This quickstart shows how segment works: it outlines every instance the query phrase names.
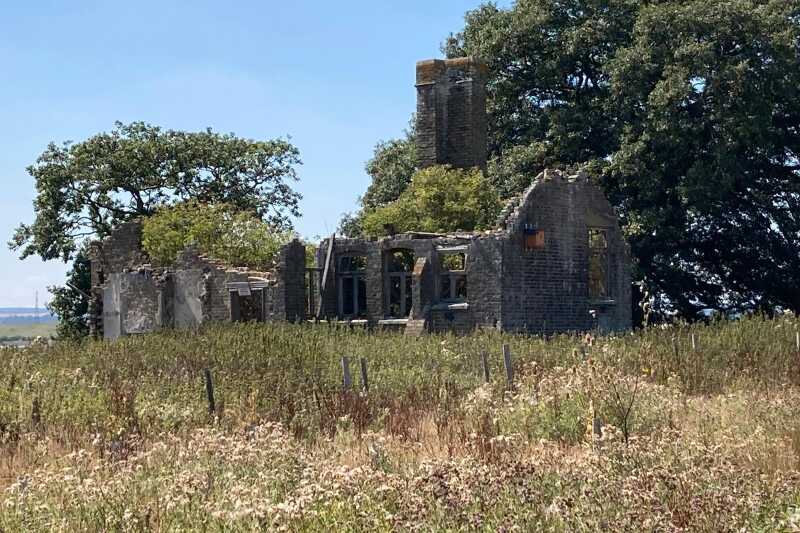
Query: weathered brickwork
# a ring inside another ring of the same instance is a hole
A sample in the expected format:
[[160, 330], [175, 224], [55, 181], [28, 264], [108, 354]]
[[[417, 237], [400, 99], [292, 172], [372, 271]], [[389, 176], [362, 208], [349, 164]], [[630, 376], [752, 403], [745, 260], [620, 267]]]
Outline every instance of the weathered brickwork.
[[276, 281], [274, 292], [274, 316], [281, 320], [287, 320], [293, 322], [305, 320], [306, 315], [305, 302], [306, 289], [305, 284], [305, 246], [297, 239], [282, 248], [279, 254], [278, 264], [274, 273]]
[[89, 320], [90, 333], [94, 336], [102, 336], [103, 332], [104, 297], [101, 287], [105, 284], [109, 275], [113, 273], [133, 269], [148, 262], [147, 256], [142, 250], [141, 244], [142, 234], [142, 225], [140, 220], [133, 220], [122, 224], [109, 236], [101, 241], [94, 242], [90, 247], [89, 255], [92, 267], [91, 272], [92, 297], [89, 303], [90, 321]]
[[[612, 208], [599, 190], [581, 174], [569, 175], [556, 171], [546, 171], [538, 177], [503, 223], [509, 236], [504, 244], [502, 326], [503, 330], [520, 331], [550, 332], [592, 329], [599, 326], [609, 331], [630, 328], [630, 277], [628, 252]], [[608, 297], [600, 301], [592, 301], [589, 295], [589, 228], [603, 229], [608, 237]], [[544, 246], [540, 249], [528, 249], [525, 244], [526, 231], [543, 233]]]
[[472, 58], [455, 58], [457, 59], [420, 61], [417, 65], [417, 78], [416, 85], [418, 93], [416, 123], [416, 141], [419, 167], [423, 168], [438, 164], [449, 164], [459, 168], [477, 167], [485, 170], [487, 143], [486, 92], [485, 83], [487, 70], [484, 64]]
[[104, 241], [92, 243], [92, 292], [97, 299], [91, 310], [92, 334], [112, 339], [125, 335], [153, 331], [164, 327], [195, 328], [205, 322], [233, 320], [238, 311], [231, 303], [239, 297], [238, 286], [254, 287], [247, 298], [257, 298], [261, 320], [283, 320], [296, 321], [305, 319], [305, 246], [296, 239], [281, 249], [273, 272], [258, 272], [242, 268], [234, 268], [199, 254], [191, 246], [180, 254], [174, 268], [151, 268], [141, 246], [141, 223], [132, 222], [122, 226]]

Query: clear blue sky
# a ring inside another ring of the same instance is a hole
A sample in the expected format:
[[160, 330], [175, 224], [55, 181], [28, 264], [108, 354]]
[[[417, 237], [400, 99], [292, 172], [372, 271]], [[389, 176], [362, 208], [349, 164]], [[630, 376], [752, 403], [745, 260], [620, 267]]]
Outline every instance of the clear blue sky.
[[[363, 167], [377, 141], [400, 135], [415, 107], [414, 70], [416, 60], [440, 56], [439, 45], [449, 33], [461, 29], [465, 12], [478, 6], [481, 0], [407, 0], [390, 2], [302, 0], [221, 2], [201, 1], [73, 2], [33, 1], [4, 3], [0, 20], [0, 168], [0, 235], [5, 243], [19, 222], [33, 220], [34, 183], [25, 170], [51, 141], [82, 140], [95, 133], [111, 129], [115, 121], [143, 120], [166, 128], [196, 130], [208, 127], [257, 140], [289, 135], [303, 154], [297, 188], [303, 195], [302, 218], [296, 221], [298, 231], [309, 238], [334, 231], [342, 213], [353, 209], [369, 182]], [[0, 250], [0, 307], [33, 305], [35, 290], [46, 300], [46, 286], [62, 282], [66, 267], [60, 262], [43, 263], [34, 257], [22, 262], [4, 246]]]

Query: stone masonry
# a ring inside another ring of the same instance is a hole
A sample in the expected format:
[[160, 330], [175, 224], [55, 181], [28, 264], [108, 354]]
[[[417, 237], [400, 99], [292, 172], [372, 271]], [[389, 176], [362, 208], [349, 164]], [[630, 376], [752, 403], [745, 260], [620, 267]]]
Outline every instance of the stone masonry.
[[484, 64], [471, 58], [456, 58], [458, 59], [420, 61], [417, 65], [416, 85], [417, 89], [416, 142], [420, 168], [438, 164], [447, 164], [460, 168], [478, 167], [485, 170], [487, 154], [486, 81], [487, 68]]
[[191, 246], [180, 254], [173, 268], [153, 268], [141, 245], [141, 221], [135, 220], [119, 226], [108, 238], [92, 244], [91, 253], [92, 301], [91, 320], [93, 335], [111, 339], [126, 335], [153, 331], [162, 328], [195, 328], [208, 322], [248, 319], [264, 321], [296, 321], [305, 319], [305, 246], [296, 239], [281, 248], [275, 265], [263, 272], [229, 266], [201, 255]]
[[[548, 170], [533, 178], [529, 188], [506, 205], [495, 229], [483, 232], [447, 234], [408, 233], [377, 239], [328, 239], [319, 244], [315, 268], [305, 268], [305, 246], [296, 240], [284, 246], [273, 264], [258, 272], [213, 261], [190, 247], [180, 255], [174, 268], [153, 268], [141, 246], [141, 221], [131, 221], [119, 227], [111, 236], [91, 246], [92, 274], [91, 330], [95, 335], [110, 338], [167, 327], [192, 328], [211, 321], [287, 321], [324, 320], [401, 330], [410, 335], [447, 331], [463, 334], [481, 328], [536, 334], [591, 330], [618, 331], [631, 328], [630, 253], [610, 203], [584, 173]], [[473, 58], [422, 61], [417, 64], [417, 148], [419, 168], [440, 164], [485, 170], [487, 153], [485, 66]]]

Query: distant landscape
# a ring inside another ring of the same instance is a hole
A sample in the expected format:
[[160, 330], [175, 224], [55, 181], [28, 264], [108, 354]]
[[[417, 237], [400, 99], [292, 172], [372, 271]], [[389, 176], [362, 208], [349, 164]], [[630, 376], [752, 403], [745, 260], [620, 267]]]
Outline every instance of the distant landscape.
[[48, 310], [22, 307], [0, 308], [0, 345], [15, 344], [26, 344], [28, 340], [38, 337], [50, 337], [54, 335], [56, 330], [57, 320]]

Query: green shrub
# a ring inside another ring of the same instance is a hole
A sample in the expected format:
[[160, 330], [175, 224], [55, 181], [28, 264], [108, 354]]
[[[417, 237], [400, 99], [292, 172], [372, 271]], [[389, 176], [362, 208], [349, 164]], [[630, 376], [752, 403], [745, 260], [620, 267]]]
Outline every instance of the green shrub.
[[180, 251], [190, 244], [196, 245], [200, 252], [232, 265], [261, 269], [268, 267], [282, 246], [294, 236], [291, 232], [274, 228], [252, 213], [239, 211], [227, 204], [207, 205], [192, 201], [160, 209], [157, 213], [145, 220], [143, 231], [143, 246], [153, 263], [160, 266], [173, 265]]
[[398, 232], [413, 231], [435, 232], [468, 231], [486, 229], [494, 224], [500, 209], [499, 195], [481, 171], [477, 169], [454, 169], [448, 166], [433, 166], [415, 173], [411, 183], [395, 202], [365, 213], [363, 221], [364, 233], [375, 236], [386, 234], [389, 224]]

